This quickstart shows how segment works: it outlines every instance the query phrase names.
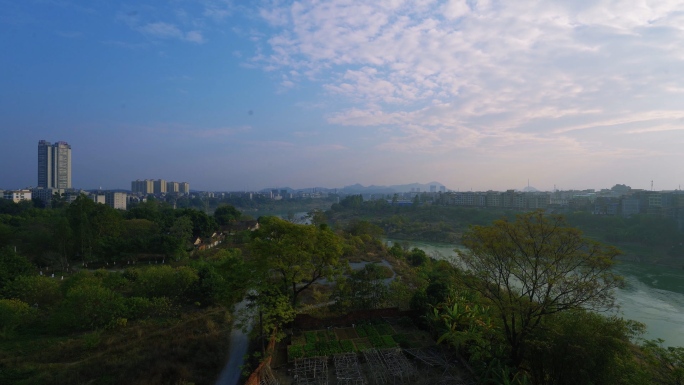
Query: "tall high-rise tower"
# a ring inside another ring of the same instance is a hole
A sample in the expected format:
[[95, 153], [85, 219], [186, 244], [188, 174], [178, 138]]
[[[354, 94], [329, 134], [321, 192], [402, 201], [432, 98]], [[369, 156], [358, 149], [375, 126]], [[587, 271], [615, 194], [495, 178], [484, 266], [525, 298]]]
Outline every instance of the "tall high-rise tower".
[[40, 140], [38, 146], [38, 187], [68, 189], [72, 187], [71, 160], [71, 147], [68, 143], [60, 141], [53, 144], [44, 140]]

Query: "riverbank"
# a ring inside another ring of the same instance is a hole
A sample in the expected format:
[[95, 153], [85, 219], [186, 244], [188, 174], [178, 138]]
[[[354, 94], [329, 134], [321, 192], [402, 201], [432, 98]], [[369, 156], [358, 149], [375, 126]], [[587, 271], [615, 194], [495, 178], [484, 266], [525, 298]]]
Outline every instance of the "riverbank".
[[[625, 277], [625, 287], [616, 290], [616, 301], [618, 306], [612, 314], [644, 323], [647, 327], [643, 339], [664, 339], [664, 346], [684, 346], [684, 289], [684, 270], [661, 265], [638, 262], [622, 256], [619, 260], [615, 268], [619, 274]], [[426, 252], [428, 256], [437, 259], [453, 259], [458, 258], [455, 249], [463, 247], [459, 245], [434, 242], [420, 242], [386, 238], [384, 242], [404, 244], [411, 248], [416, 247]]]

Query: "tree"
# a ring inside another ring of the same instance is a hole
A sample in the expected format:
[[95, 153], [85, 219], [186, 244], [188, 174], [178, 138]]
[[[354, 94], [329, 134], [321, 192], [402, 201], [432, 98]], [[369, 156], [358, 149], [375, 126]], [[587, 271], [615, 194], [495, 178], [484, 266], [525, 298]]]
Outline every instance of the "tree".
[[31, 275], [35, 268], [27, 259], [17, 253], [9, 247], [0, 249], [0, 291], [6, 285], [20, 276]]
[[185, 252], [191, 244], [191, 239], [193, 236], [193, 224], [191, 219], [187, 216], [182, 216], [175, 219], [168, 231], [168, 236], [164, 238], [163, 247], [164, 251], [169, 255], [178, 257], [184, 254]]
[[231, 221], [235, 221], [240, 219], [242, 213], [234, 207], [230, 205], [221, 205], [215, 210], [214, 214], [214, 218], [218, 225], [223, 226], [228, 225]]
[[260, 229], [252, 233], [253, 239], [251, 246], [254, 253], [261, 258], [262, 264], [269, 272], [274, 273], [280, 278], [284, 292], [290, 291], [290, 299], [295, 306], [298, 295], [316, 282], [323, 278], [331, 279], [342, 272], [344, 266], [339, 259], [342, 254], [342, 240], [326, 226], [314, 227], [316, 226], [294, 224], [276, 217], [262, 217], [260, 221]]
[[4, 296], [8, 298], [16, 298], [33, 306], [36, 305], [41, 308], [50, 308], [56, 305], [63, 298], [59, 288], [60, 281], [46, 277], [37, 275], [18, 276], [15, 280], [7, 284], [4, 289]]
[[355, 271], [347, 278], [338, 283], [335, 288], [333, 295], [336, 300], [336, 307], [346, 310], [364, 310], [380, 308], [389, 299], [389, 291], [388, 286], [385, 282], [385, 277], [384, 272], [380, 266], [374, 263], [367, 263], [362, 270]]
[[493, 307], [498, 310], [510, 350], [509, 357], [513, 365], [518, 366], [522, 363], [525, 344], [532, 331], [539, 327], [545, 317], [552, 314], [578, 308], [601, 309], [612, 307], [614, 300], [613, 289], [621, 285], [622, 279], [611, 270], [615, 258], [620, 252], [612, 246], [606, 246], [584, 237], [579, 230], [568, 227], [563, 216], [545, 216], [542, 210], [518, 215], [514, 223], [505, 219], [496, 221], [490, 226], [475, 226], [463, 235], [463, 243], [470, 251], [458, 253], [465, 266], [479, 279], [474, 280], [473, 287], [483, 296], [491, 300]]
[[84, 262], [90, 260], [94, 256], [103, 256], [107, 243], [117, 239], [122, 229], [123, 219], [119, 211], [108, 206], [96, 203], [81, 193], [66, 209], [67, 218], [71, 227], [76, 252]]
[[258, 309], [259, 334], [258, 338], [261, 342], [262, 354], [265, 354], [265, 342], [272, 334], [278, 342], [287, 335], [282, 330], [284, 325], [293, 321], [297, 314], [287, 294], [284, 294], [275, 287], [267, 285], [258, 289], [248, 296], [250, 303], [248, 307]]
[[406, 258], [409, 263], [413, 266], [420, 266], [428, 262], [429, 260], [426, 253], [422, 250], [417, 248], [413, 248], [410, 253], [406, 255]]
[[205, 212], [192, 209], [184, 209], [176, 211], [176, 217], [186, 216], [189, 217], [192, 222], [192, 237], [205, 237], [211, 235], [214, 231], [218, 230], [218, 225], [213, 217], [208, 216]]
[[118, 318], [124, 316], [126, 311], [124, 298], [119, 294], [102, 286], [82, 284], [70, 289], [67, 293], [64, 300], [59, 306], [56, 311], [53, 321], [58, 328], [72, 328], [78, 330], [87, 330], [107, 326], [113, 322]]
[[325, 211], [319, 209], [315, 209], [310, 212], [307, 215], [309, 222], [313, 225], [320, 226], [318, 225], [326, 224], [328, 220]]
[[656, 340], [646, 341], [639, 347], [643, 356], [643, 362], [644, 368], [652, 383], [663, 384], [680, 384], [684, 383], [684, 347], [668, 347], [666, 348], [662, 346], [663, 340], [660, 339]]
[[366, 235], [370, 237], [375, 239], [379, 239], [384, 233], [383, 229], [376, 225], [369, 222], [365, 220], [352, 219], [346, 228], [346, 232], [354, 236], [362, 236]]
[[28, 304], [17, 299], [0, 299], [0, 339], [12, 337], [16, 330], [26, 325], [35, 320], [37, 313], [36, 309], [30, 307]]
[[535, 383], [553, 385], [590, 384], [637, 384], [654, 383], [645, 378], [640, 378], [635, 352], [635, 346], [629, 341], [644, 332], [645, 325], [615, 317], [606, 317], [597, 313], [580, 309], [555, 314], [546, 319], [543, 328], [539, 328], [530, 339], [528, 348], [530, 353], [529, 368]]

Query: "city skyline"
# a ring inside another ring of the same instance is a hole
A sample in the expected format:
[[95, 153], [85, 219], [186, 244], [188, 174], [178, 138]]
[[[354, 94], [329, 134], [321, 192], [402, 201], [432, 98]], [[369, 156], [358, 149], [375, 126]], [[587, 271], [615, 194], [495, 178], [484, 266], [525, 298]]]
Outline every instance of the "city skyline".
[[142, 5], [64, 0], [57, 2], [3, 2], [0, 49], [13, 54], [0, 56], [0, 130], [0, 190], [37, 186], [35, 143], [42, 138], [67, 142], [73, 147], [72, 186], [78, 188], [126, 189], [132, 180], [141, 177], [188, 181], [194, 189], [210, 191], [258, 190], [274, 186], [297, 188], [441, 182], [453, 190], [500, 191], [523, 188], [529, 179], [538, 190], [609, 188], [617, 183], [648, 190], [677, 190], [682, 183], [684, 112], [680, 109], [684, 91], [684, 3], [644, 0], [629, 8], [610, 1], [554, 3], [479, 1], [276, 2], [260, 1], [243, 5], [229, 1], [153, 2]]

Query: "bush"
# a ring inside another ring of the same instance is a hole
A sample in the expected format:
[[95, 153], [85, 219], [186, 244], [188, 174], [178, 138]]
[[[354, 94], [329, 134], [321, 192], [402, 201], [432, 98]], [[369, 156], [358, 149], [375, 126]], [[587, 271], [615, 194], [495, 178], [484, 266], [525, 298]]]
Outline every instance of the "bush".
[[82, 330], [90, 330], [107, 326], [111, 324], [118, 318], [125, 316], [125, 300], [121, 295], [101, 286], [94, 286], [80, 285], [71, 289], [67, 294], [65, 299], [58, 308], [54, 320], [55, 325], [59, 328]]
[[185, 266], [174, 268], [165, 265], [163, 266], [155, 266], [139, 270], [136, 279], [133, 283], [133, 292], [135, 296], [151, 298], [156, 297], [180, 298], [188, 294], [190, 290], [199, 278], [197, 272], [192, 268]]
[[177, 313], [177, 309], [169, 298], [165, 297], [150, 298], [138, 297], [133, 297], [125, 299], [126, 310], [126, 314], [129, 319], [145, 319], [159, 317], [169, 317], [174, 315]]
[[6, 297], [18, 299], [28, 304], [32, 305], [36, 304], [41, 308], [51, 308], [57, 305], [62, 300], [62, 294], [59, 287], [59, 281], [54, 279], [41, 276], [19, 276], [5, 287]]
[[80, 271], [75, 274], [69, 277], [61, 284], [60, 289], [64, 296], [71, 290], [79, 286], [102, 286], [102, 280], [89, 271]]
[[350, 340], [342, 340], [339, 342], [342, 352], [354, 352], [355, 350], [355, 348], [353, 342]]
[[303, 358], [304, 356], [304, 349], [302, 345], [291, 345], [289, 346], [288, 347], [288, 360], [293, 360], [299, 358]]
[[37, 311], [24, 302], [16, 299], [0, 299], [0, 335], [4, 338], [10, 338], [20, 327], [31, 323], [35, 318], [37, 314]]
[[19, 255], [9, 247], [0, 248], [0, 290], [7, 284], [19, 276], [29, 275], [33, 272], [35, 267], [24, 257]]

